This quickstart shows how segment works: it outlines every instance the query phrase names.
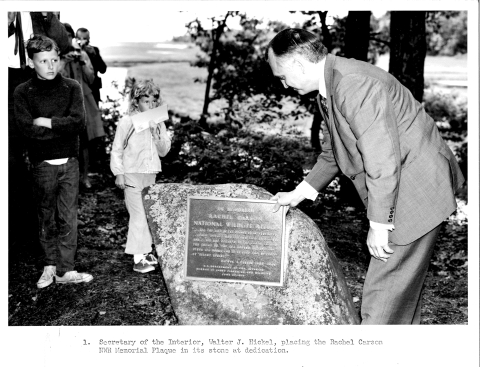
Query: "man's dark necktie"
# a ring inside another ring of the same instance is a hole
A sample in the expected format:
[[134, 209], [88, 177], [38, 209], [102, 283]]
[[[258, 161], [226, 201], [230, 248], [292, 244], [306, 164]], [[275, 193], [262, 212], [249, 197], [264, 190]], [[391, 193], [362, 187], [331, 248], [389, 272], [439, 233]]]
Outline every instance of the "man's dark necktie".
[[319, 97], [320, 99], [320, 104], [324, 114], [326, 119], [328, 119], [328, 107], [326, 98], [320, 95]]
[[25, 48], [23, 34], [22, 26], [22, 22], [20, 12], [16, 12], [16, 20], [15, 35], [16, 39], [15, 40], [15, 44], [14, 55], [15, 55], [19, 54], [20, 60], [20, 65], [22, 69], [25, 69], [26, 65]]

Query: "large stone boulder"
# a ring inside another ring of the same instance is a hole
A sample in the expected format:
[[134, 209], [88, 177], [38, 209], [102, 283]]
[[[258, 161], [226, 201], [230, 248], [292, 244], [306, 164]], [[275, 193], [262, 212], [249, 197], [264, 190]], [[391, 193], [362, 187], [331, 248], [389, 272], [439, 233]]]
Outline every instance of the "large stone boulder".
[[248, 283], [211, 281], [187, 280], [184, 276], [187, 196], [201, 196], [256, 199], [268, 200], [272, 195], [265, 190], [252, 185], [238, 184], [211, 185], [155, 184], [143, 190], [144, 204], [163, 275], [178, 322], [183, 325], [222, 325], [245, 324], [251, 325], [302, 324], [321, 324], [325, 325], [342, 324], [358, 324], [359, 320], [338, 261], [327, 246], [320, 230], [312, 220], [298, 209], [290, 209], [286, 217], [286, 233], [288, 246], [285, 279], [283, 287], [261, 285]]

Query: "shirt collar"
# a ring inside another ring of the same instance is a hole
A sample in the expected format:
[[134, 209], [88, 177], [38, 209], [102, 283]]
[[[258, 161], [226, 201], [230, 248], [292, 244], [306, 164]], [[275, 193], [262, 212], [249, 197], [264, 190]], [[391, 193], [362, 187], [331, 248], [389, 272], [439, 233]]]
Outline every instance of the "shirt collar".
[[318, 66], [321, 70], [319, 81], [319, 93], [322, 97], [327, 98], [326, 84], [325, 79], [325, 69], [326, 57], [325, 57], [319, 62]]

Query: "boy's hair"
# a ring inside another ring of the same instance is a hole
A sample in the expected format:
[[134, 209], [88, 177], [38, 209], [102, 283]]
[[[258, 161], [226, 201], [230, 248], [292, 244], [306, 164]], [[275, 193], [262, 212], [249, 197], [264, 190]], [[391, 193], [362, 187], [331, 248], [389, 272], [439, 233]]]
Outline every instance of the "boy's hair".
[[153, 82], [153, 78], [149, 80], [141, 80], [135, 83], [130, 91], [129, 95], [128, 108], [128, 114], [135, 112], [139, 112], [138, 106], [138, 102], [142, 97], [149, 96], [153, 96], [158, 101], [159, 105], [163, 104], [160, 87]]
[[41, 35], [32, 35], [30, 39], [28, 40], [27, 45], [27, 53], [29, 58], [33, 60], [33, 55], [36, 53], [47, 51], [55, 50], [59, 55], [60, 50], [55, 41], [45, 36]]

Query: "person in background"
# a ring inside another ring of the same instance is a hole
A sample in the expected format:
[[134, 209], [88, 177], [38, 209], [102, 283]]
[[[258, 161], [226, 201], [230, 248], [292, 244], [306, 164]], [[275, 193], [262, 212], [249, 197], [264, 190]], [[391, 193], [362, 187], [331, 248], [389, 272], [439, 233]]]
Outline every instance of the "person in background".
[[110, 168], [116, 177], [115, 183], [120, 189], [124, 190], [126, 206], [130, 216], [125, 253], [133, 255], [134, 264], [133, 270], [140, 273], [145, 273], [154, 270], [153, 265], [157, 264], [157, 260], [152, 253], [152, 239], [148, 225], [141, 195], [142, 189], [155, 183], [156, 174], [161, 171], [161, 162], [159, 156], [163, 157], [170, 151], [171, 141], [163, 122], [156, 124], [150, 120], [150, 128], [136, 133], [134, 129], [131, 116], [157, 107], [163, 104], [159, 87], [150, 80], [144, 80], [136, 83], [132, 88], [129, 95], [129, 103], [128, 114], [118, 124], [111, 152]]
[[329, 184], [340, 170], [350, 178], [366, 208], [370, 226], [366, 241], [371, 257], [364, 285], [361, 309], [362, 324], [420, 324], [420, 318], [422, 289], [436, 240], [443, 221], [456, 210], [455, 192], [462, 187], [464, 179], [454, 155], [441, 136], [435, 123], [411, 92], [390, 74], [374, 65], [329, 54], [317, 36], [303, 29], [284, 29], [269, 42], [265, 56], [274, 76], [279, 78], [285, 88], [291, 88], [303, 95], [316, 91], [320, 111], [326, 122], [323, 150], [311, 171], [294, 191], [277, 193], [273, 198], [276, 211], [281, 205], [294, 207], [305, 199], [315, 200], [319, 192]]
[[90, 86], [92, 93], [97, 104], [101, 101], [100, 94], [100, 90], [102, 87], [102, 81], [98, 74], [98, 73], [103, 74], [107, 71], [107, 66], [102, 58], [100, 54], [99, 48], [94, 46], [90, 45], [90, 33], [88, 29], [84, 28], [79, 28], [76, 33], [76, 38], [79, 44], [83, 51], [87, 53], [94, 69], [94, 73], [95, 77], [93, 82]]
[[[90, 59], [94, 70], [94, 78], [93, 83], [89, 85], [93, 96], [98, 106], [101, 99], [100, 94], [100, 90], [102, 87], [102, 80], [98, 74], [103, 74], [107, 71], [107, 66], [101, 56], [98, 47], [92, 46], [90, 44], [90, 33], [88, 29], [84, 28], [79, 28], [76, 33], [76, 38], [82, 50], [86, 52]], [[105, 142], [103, 138], [98, 138], [90, 141], [89, 144], [89, 164], [91, 168], [97, 172], [100, 172], [104, 167], [104, 163], [108, 161], [107, 154], [106, 156]]]
[[73, 269], [77, 245], [77, 220], [79, 173], [78, 166], [79, 134], [85, 127], [85, 115], [81, 88], [77, 81], [63, 78], [58, 72], [60, 62], [59, 49], [54, 41], [45, 36], [35, 35], [27, 42], [28, 63], [35, 71], [36, 75], [26, 82], [19, 85], [14, 92], [14, 106], [16, 123], [20, 131], [27, 140], [27, 147], [29, 158], [32, 164], [32, 171], [34, 186], [34, 196], [37, 208], [39, 228], [39, 240], [44, 251], [44, 270], [37, 284], [37, 288], [44, 288], [52, 284], [54, 278], [58, 284], [88, 282], [94, 278], [89, 274], [79, 273]]
[[8, 207], [9, 245], [14, 246], [37, 240], [36, 230], [37, 226], [35, 211], [30, 209], [31, 195], [31, 180], [24, 156], [24, 140], [15, 123], [13, 94], [16, 87], [30, 79], [34, 74], [28, 64], [28, 58], [25, 47], [25, 43], [33, 33], [47, 36], [55, 41], [61, 52], [65, 52], [69, 45], [68, 36], [64, 26], [57, 19], [52, 12], [8, 12], [8, 37], [7, 46], [8, 82], [8, 193], [9, 203]]
[[92, 140], [105, 136], [101, 114], [95, 101], [90, 86], [94, 80], [94, 71], [93, 66], [87, 53], [82, 50], [76, 38], [74, 38], [74, 32], [71, 26], [67, 23], [64, 24], [68, 32], [71, 46], [68, 52], [61, 57], [60, 72], [64, 77], [74, 79], [78, 81], [82, 88], [86, 114], [86, 131], [80, 135], [80, 149], [82, 153], [80, 162], [81, 170], [81, 182], [85, 188], [90, 189], [91, 185], [89, 178], [89, 145]]

